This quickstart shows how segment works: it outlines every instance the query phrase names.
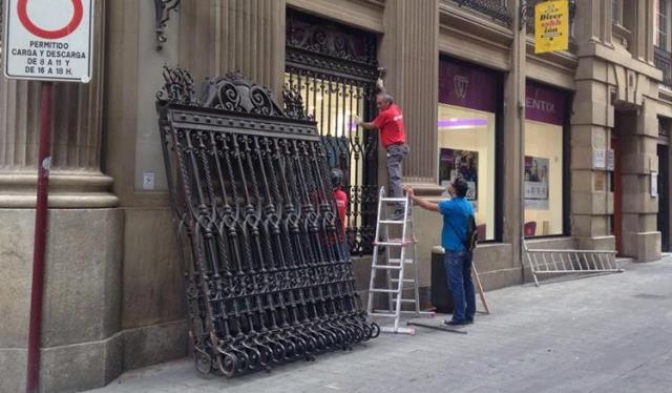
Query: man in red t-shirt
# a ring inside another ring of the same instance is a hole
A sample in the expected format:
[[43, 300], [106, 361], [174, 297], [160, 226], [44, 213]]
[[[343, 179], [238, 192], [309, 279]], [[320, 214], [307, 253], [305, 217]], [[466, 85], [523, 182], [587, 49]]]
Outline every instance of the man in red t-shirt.
[[343, 172], [337, 168], [331, 170], [331, 178], [335, 201], [338, 215], [343, 231], [337, 231], [336, 243], [334, 245], [333, 241], [327, 242], [331, 245], [333, 252], [337, 259], [348, 257], [348, 249], [345, 235], [346, 231], [346, 212], [348, 204], [348, 196], [342, 188], [343, 184]]
[[[406, 136], [402, 110], [395, 104], [392, 96], [386, 93], [381, 93], [376, 96], [376, 102], [379, 109], [379, 115], [371, 122], [362, 122], [356, 115], [355, 120], [358, 125], [366, 129], [379, 129], [381, 144], [387, 151], [387, 168], [390, 186], [390, 197], [403, 197], [402, 184], [402, 178], [401, 165], [405, 156], [409, 153], [409, 148], [406, 142]], [[393, 219], [399, 219], [403, 217], [403, 203], [396, 203]]]

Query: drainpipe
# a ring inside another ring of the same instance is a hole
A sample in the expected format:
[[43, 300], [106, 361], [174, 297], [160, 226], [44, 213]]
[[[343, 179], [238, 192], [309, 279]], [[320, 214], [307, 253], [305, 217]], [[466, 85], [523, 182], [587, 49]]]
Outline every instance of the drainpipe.
[[526, 84], [526, 76], [525, 67], [520, 67], [526, 62], [527, 42], [527, 11], [527, 0], [518, 0], [517, 4], [519, 8], [519, 12], [517, 16], [517, 29], [515, 29], [518, 39], [516, 42], [516, 54], [518, 58], [518, 69], [516, 82], [518, 94], [518, 109], [519, 131], [520, 137], [519, 141], [520, 163], [519, 171], [520, 185], [520, 206], [519, 219], [520, 217], [519, 255], [521, 267], [521, 282], [525, 283], [525, 233], [524, 229], [525, 219], [525, 186], [524, 182], [525, 154], [525, 106]]
[[525, 154], [524, 150], [525, 144], [525, 101], [521, 100], [518, 105], [520, 138], [519, 147], [521, 156], [520, 161], [520, 199], [520, 252], [521, 274], [521, 282], [525, 283], [525, 233], [524, 229], [525, 223], [525, 185], [524, 178]]

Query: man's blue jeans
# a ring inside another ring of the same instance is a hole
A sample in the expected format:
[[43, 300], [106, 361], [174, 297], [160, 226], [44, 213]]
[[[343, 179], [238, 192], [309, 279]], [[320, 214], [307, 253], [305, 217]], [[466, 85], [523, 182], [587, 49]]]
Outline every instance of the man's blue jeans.
[[453, 297], [454, 308], [452, 320], [458, 322], [473, 321], [475, 311], [475, 294], [474, 287], [471, 275], [472, 265], [472, 253], [465, 251], [445, 251], [444, 264], [447, 276], [447, 280]]

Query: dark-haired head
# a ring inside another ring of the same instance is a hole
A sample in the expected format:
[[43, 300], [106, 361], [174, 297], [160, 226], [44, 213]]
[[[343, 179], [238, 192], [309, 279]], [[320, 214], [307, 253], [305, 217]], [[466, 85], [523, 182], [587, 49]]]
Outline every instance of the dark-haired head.
[[461, 178], [457, 178], [452, 184], [452, 188], [454, 189], [455, 195], [455, 196], [460, 197], [466, 197], [468, 190], [468, 184], [465, 180]]
[[343, 178], [343, 172], [339, 169], [334, 167], [331, 171], [331, 179], [332, 185], [334, 188], [342, 186]]

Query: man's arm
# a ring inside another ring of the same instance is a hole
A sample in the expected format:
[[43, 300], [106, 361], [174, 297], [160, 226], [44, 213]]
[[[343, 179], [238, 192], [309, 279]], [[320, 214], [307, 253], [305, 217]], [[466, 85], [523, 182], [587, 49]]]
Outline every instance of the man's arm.
[[364, 122], [357, 116], [355, 116], [354, 119], [355, 123], [363, 128], [368, 129], [377, 129], [378, 127], [374, 121], [370, 122]]
[[359, 122], [358, 125], [366, 129], [377, 129], [378, 127], [372, 122]]
[[422, 208], [426, 210], [431, 211], [439, 212], [439, 207], [437, 203], [431, 202], [425, 199], [415, 196], [413, 189], [408, 186], [404, 186], [404, 190], [408, 193], [409, 197]]

